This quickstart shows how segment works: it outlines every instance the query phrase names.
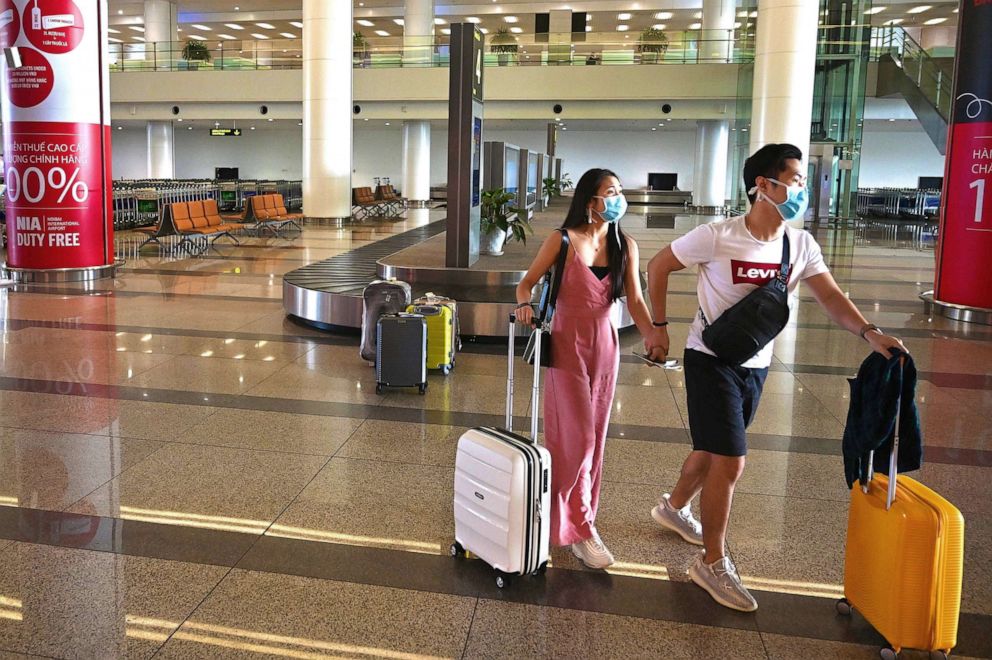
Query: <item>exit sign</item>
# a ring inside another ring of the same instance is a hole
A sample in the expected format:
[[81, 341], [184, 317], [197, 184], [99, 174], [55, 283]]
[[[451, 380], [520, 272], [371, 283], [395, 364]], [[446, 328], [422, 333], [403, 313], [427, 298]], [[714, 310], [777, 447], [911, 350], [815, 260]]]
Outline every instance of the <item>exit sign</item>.
[[234, 128], [215, 128], [210, 130], [210, 135], [216, 137], [233, 136], [237, 137], [242, 135], [242, 129]]

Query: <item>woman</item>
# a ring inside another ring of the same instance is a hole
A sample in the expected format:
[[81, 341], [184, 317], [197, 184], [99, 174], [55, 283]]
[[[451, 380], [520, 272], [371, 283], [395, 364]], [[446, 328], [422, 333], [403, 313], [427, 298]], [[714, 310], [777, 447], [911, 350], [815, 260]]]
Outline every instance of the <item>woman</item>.
[[605, 568], [615, 561], [595, 529], [605, 442], [619, 366], [619, 339], [610, 319], [612, 304], [626, 294], [629, 312], [649, 347], [662, 344], [659, 328], [655, 328], [641, 292], [637, 244], [620, 229], [618, 222], [627, 209], [618, 177], [607, 169], [591, 169], [582, 176], [576, 187], [570, 209], [561, 229], [547, 238], [516, 291], [518, 323], [533, 324], [532, 290], [546, 272], [557, 262], [564, 230], [570, 241], [552, 324], [551, 365], [547, 371], [544, 403], [545, 443], [552, 457], [551, 544], [571, 547], [572, 552], [590, 568]]

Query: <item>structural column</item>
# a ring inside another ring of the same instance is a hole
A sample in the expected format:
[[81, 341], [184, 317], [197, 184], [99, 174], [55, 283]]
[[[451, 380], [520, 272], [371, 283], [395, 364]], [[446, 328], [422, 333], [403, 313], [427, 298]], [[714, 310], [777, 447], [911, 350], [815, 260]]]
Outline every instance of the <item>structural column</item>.
[[303, 71], [304, 83], [303, 106], [303, 174], [303, 210], [308, 219], [345, 219], [351, 217], [352, 122], [352, 3], [321, 0], [303, 0]]
[[725, 62], [731, 61], [733, 57], [734, 32], [736, 0], [704, 0], [701, 23], [702, 27], [699, 49], [699, 57], [700, 61]]
[[426, 66], [432, 62], [434, 26], [434, 0], [406, 0], [405, 5], [403, 46], [404, 44], [403, 62], [404, 66]]
[[431, 176], [430, 172], [431, 156], [431, 129], [430, 122], [426, 120], [420, 121], [406, 121], [403, 125], [403, 182], [402, 195], [410, 203], [415, 206], [428, 203], [430, 197], [430, 186]]
[[144, 7], [144, 36], [145, 42], [146, 61], [153, 61], [156, 69], [170, 70], [174, 61], [178, 57], [178, 40], [177, 7], [175, 3], [170, 0], [145, 0]]
[[725, 205], [726, 197], [726, 177], [728, 149], [729, 122], [725, 120], [697, 120], [696, 154], [693, 183], [693, 205], [699, 207], [721, 207]]
[[148, 163], [147, 167], [148, 177], [158, 179], [170, 179], [175, 177], [174, 140], [174, 133], [172, 121], [149, 121], [146, 127]]
[[755, 53], [750, 136], [750, 153], [769, 143], [792, 143], [801, 149], [805, 155], [809, 149], [817, 39], [819, 3], [808, 0], [759, 0]]

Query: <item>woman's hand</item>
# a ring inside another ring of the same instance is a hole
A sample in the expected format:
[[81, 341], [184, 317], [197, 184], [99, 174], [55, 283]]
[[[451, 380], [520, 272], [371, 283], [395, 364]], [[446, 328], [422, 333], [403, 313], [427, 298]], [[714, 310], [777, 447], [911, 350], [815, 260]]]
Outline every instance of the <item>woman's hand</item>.
[[526, 305], [519, 307], [515, 310], [516, 319], [517, 323], [524, 325], [534, 325], [534, 311], [532, 305], [526, 303]]
[[667, 357], [670, 346], [670, 340], [668, 334], [667, 327], [653, 327], [649, 333], [645, 336], [644, 343], [647, 355], [652, 361], [662, 361]]

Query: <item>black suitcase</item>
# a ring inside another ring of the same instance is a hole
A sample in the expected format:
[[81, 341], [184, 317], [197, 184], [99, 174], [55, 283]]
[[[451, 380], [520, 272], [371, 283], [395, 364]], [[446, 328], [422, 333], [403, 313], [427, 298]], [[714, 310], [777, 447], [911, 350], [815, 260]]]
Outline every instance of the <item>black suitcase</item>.
[[427, 387], [427, 323], [423, 315], [401, 313], [385, 315], [379, 318], [377, 323], [376, 366], [376, 393], [381, 394], [384, 387], [418, 387], [420, 394], [425, 394]]

